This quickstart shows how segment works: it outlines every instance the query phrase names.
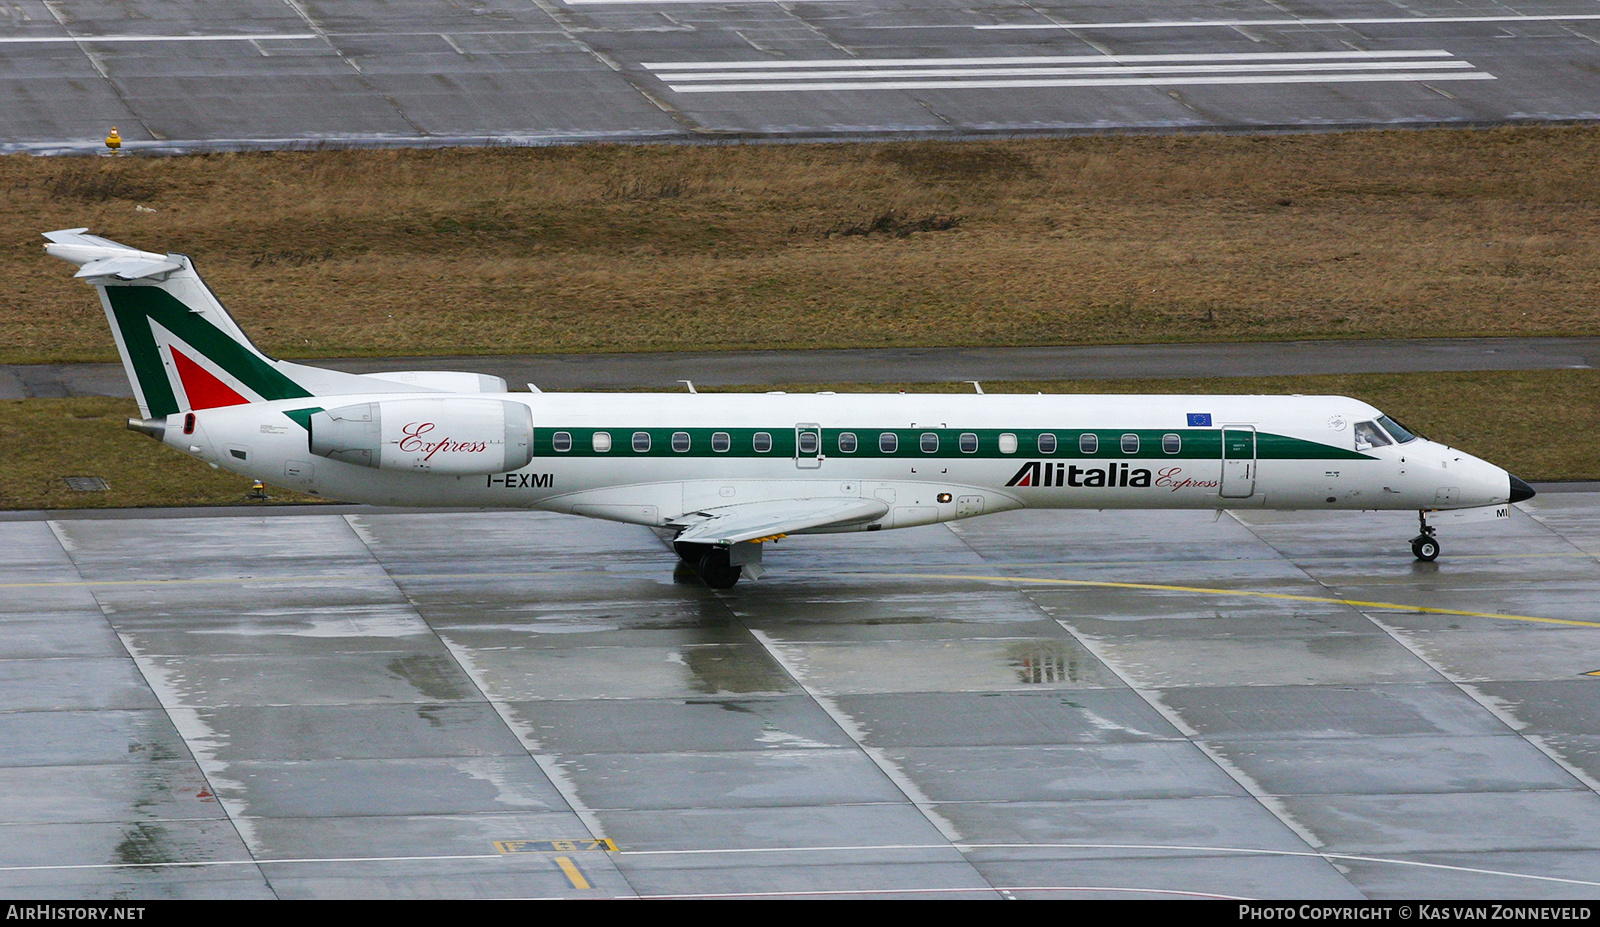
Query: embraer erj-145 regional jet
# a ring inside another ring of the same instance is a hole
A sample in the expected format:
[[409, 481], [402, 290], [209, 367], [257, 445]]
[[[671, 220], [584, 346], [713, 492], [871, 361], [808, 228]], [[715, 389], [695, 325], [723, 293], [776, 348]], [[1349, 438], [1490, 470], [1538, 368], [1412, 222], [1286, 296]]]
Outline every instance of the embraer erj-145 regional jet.
[[1440, 553], [1428, 512], [1504, 506], [1534, 496], [1528, 484], [1483, 460], [1416, 436], [1365, 402], [1337, 396], [674, 394], [511, 393], [500, 378], [457, 372], [349, 374], [272, 359], [256, 349], [182, 255], [143, 252], [76, 229], [46, 233], [48, 253], [81, 267], [76, 276], [97, 287], [143, 416], [128, 426], [213, 465], [308, 494], [385, 505], [517, 507], [575, 514], [649, 526], [670, 536], [676, 550], [712, 587], [729, 588], [743, 575], [760, 576], [762, 544], [790, 534], [878, 530], [930, 524], [1020, 508], [1312, 509], [1417, 510], [1422, 526], [1412, 552], [1426, 562]]

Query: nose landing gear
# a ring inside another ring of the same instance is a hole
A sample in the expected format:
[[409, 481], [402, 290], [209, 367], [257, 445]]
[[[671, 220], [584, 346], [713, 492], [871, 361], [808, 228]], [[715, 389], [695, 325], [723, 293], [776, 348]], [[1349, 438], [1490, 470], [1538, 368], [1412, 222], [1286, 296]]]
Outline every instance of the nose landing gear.
[[1427, 524], [1425, 511], [1419, 511], [1420, 534], [1411, 541], [1411, 548], [1418, 561], [1429, 562], [1436, 560], [1440, 553], [1440, 546], [1435, 536], [1435, 529]]

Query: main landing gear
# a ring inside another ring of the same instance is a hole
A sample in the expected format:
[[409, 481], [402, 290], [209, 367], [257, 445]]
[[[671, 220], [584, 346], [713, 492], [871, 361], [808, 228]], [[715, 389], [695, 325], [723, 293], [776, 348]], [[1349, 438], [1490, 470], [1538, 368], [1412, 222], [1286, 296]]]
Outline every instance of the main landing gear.
[[703, 582], [709, 587], [715, 589], [731, 589], [742, 576], [743, 566], [730, 563], [730, 552], [728, 548], [714, 545], [689, 543], [674, 543], [673, 547], [680, 559], [698, 571]]
[[1418, 561], [1429, 562], [1436, 560], [1440, 553], [1440, 546], [1435, 536], [1435, 529], [1427, 524], [1425, 511], [1419, 511], [1420, 534], [1411, 541], [1411, 548]]

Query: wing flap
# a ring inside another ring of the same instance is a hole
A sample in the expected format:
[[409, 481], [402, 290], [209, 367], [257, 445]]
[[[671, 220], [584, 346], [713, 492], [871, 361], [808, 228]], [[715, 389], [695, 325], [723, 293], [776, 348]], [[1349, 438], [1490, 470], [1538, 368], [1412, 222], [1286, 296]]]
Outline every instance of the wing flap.
[[682, 542], [728, 545], [824, 527], [840, 527], [872, 521], [888, 513], [888, 504], [876, 499], [834, 497], [784, 500], [738, 504], [690, 513], [674, 521], [687, 526], [673, 539]]

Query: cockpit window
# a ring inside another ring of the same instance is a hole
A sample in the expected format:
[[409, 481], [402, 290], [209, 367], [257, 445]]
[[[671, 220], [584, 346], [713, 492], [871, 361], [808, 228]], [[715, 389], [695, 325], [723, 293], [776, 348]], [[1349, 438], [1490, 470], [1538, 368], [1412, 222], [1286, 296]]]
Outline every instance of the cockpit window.
[[1374, 422], [1358, 422], [1354, 427], [1355, 449], [1359, 451], [1366, 450], [1376, 447], [1388, 446], [1393, 443]]
[[1376, 421], [1394, 438], [1397, 443], [1405, 444], [1417, 439], [1417, 435], [1390, 417], [1383, 415]]

